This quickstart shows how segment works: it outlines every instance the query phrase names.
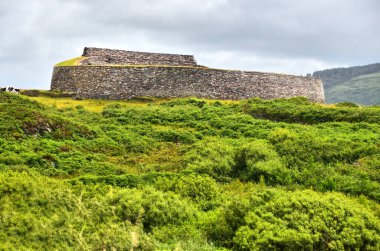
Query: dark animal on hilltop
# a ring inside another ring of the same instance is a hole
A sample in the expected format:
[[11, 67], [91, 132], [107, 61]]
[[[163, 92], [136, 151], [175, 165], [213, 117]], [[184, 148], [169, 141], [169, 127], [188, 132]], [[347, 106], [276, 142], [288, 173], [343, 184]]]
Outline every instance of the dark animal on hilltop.
[[1, 93], [2, 92], [5, 92], [6, 90], [6, 88], [0, 88]]

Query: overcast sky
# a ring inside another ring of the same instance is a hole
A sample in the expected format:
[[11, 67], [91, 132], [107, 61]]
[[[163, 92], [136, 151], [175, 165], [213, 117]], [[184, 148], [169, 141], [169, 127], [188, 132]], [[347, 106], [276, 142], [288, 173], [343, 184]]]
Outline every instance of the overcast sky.
[[380, 0], [134, 0], [0, 0], [0, 86], [11, 85], [23, 88], [49, 89], [52, 70], [55, 63], [81, 55], [84, 46], [155, 52], [193, 54], [199, 64], [217, 68], [236, 69], [286, 73], [300, 75], [327, 68], [367, 64], [380, 62]]

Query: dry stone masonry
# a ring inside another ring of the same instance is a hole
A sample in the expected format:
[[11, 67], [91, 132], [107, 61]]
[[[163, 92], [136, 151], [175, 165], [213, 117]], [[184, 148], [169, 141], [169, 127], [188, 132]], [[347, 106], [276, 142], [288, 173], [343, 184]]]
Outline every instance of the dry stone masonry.
[[107, 65], [111, 64], [118, 65], [124, 64], [125, 65], [163, 65], [186, 66], [198, 66], [193, 56], [191, 55], [164, 54], [154, 53], [139, 52], [119, 50], [92, 48], [86, 47], [84, 51], [82, 56], [87, 58], [82, 62], [82, 65]]
[[51, 90], [58, 91], [75, 92], [78, 98], [125, 99], [141, 96], [164, 97], [193, 97], [217, 99], [243, 99], [257, 97], [266, 99], [279, 98], [287, 98], [297, 96], [304, 96], [315, 102], [324, 102], [324, 95], [322, 83], [319, 79], [314, 78], [281, 74], [213, 69], [197, 65], [193, 56], [187, 55], [163, 54], [92, 48], [85, 48], [80, 64], [75, 66], [56, 66], [53, 72]]

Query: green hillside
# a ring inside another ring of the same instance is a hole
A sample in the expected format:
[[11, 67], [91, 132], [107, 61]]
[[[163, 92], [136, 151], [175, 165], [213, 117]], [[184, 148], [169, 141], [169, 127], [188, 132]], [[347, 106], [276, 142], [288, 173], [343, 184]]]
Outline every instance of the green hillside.
[[362, 75], [338, 84], [329, 89], [327, 89], [325, 93], [328, 103], [334, 103], [348, 101], [353, 102], [359, 104], [371, 105], [380, 104], [380, 72], [374, 74]]
[[319, 78], [323, 81], [325, 89], [328, 89], [338, 84], [351, 79], [362, 75], [366, 75], [380, 72], [380, 63], [374, 63], [376, 64], [372, 64], [361, 66], [356, 66], [341, 68], [336, 68], [328, 69], [320, 71], [317, 71], [313, 73], [313, 77], [315, 77]]
[[281, 99], [266, 101], [259, 99], [236, 101], [203, 100], [190, 98], [168, 100], [141, 98], [129, 101], [81, 100], [43, 97], [29, 98], [0, 92], [0, 250], [380, 250], [380, 107], [327, 106], [312, 103], [303, 98]]
[[313, 72], [313, 77], [321, 78], [325, 91], [325, 95], [327, 103], [346, 102], [351, 102], [364, 105], [380, 105], [380, 63], [373, 64], [362, 66], [356, 66], [344, 68], [336, 68]]

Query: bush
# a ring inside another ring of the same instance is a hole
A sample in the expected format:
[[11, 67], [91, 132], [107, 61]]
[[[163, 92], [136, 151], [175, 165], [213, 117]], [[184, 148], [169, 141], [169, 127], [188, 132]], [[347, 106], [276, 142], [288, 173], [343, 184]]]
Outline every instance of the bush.
[[144, 198], [143, 203], [144, 213], [142, 222], [145, 228], [149, 230], [156, 226], [175, 225], [179, 225], [189, 221], [194, 221], [196, 216], [196, 211], [192, 204], [185, 200], [181, 200], [176, 194], [170, 192], [164, 193], [159, 191], [147, 190], [143, 195]]
[[191, 175], [183, 175], [175, 177], [166, 177], [158, 178], [154, 186], [161, 190], [166, 191], [172, 191], [186, 198], [190, 199], [200, 206], [204, 210], [208, 210], [218, 205], [218, 199], [221, 194], [218, 185], [215, 180], [207, 176], [203, 176], [190, 174]]
[[96, 219], [104, 204], [93, 197], [93, 202], [98, 203], [98, 209], [94, 208], [90, 209], [88, 204], [74, 194], [70, 188], [61, 182], [54, 181], [31, 172], [27, 173], [8, 172], [0, 174], [0, 215], [2, 215], [2, 224], [0, 224], [0, 237], [1, 247], [10, 250], [24, 250], [28, 249], [37, 250], [55, 249], [64, 250], [76, 249], [77, 250], [89, 250], [100, 249], [107, 245], [110, 249], [115, 248], [126, 250], [130, 250], [131, 244], [130, 235], [126, 234], [131, 230], [129, 225], [116, 224], [106, 220], [106, 224], [99, 224]]
[[237, 171], [241, 174], [237, 175], [245, 180], [251, 180], [259, 182], [261, 177], [264, 177], [266, 182], [269, 184], [280, 184], [285, 185], [290, 184], [291, 180], [291, 174], [289, 170], [284, 166], [276, 152], [273, 146], [270, 145], [267, 141], [261, 140], [256, 140], [242, 146], [239, 150], [238, 160], [237, 167]]
[[344, 103], [339, 105], [335, 108], [324, 107], [318, 104], [314, 104], [302, 98], [293, 98], [291, 99], [279, 99], [266, 101], [260, 100], [250, 100], [244, 104], [242, 110], [247, 113], [257, 118], [264, 119], [268, 119], [274, 121], [281, 121], [289, 123], [314, 124], [329, 122], [350, 122], [355, 123], [362, 122], [375, 123], [380, 124], [380, 116], [377, 108], [362, 109], [354, 104], [348, 103]]
[[231, 146], [228, 142], [220, 139], [212, 138], [208, 138], [193, 145], [190, 151], [187, 152], [184, 158], [188, 169], [201, 174], [207, 174], [215, 178], [219, 178], [231, 175], [233, 169], [236, 164], [236, 152], [235, 147]]
[[245, 219], [245, 225], [239, 228], [234, 238], [234, 242], [240, 250], [267, 250], [271, 249], [292, 250], [306, 249], [311, 250], [340, 250], [353, 249], [375, 250], [379, 248], [380, 238], [380, 234], [379, 219], [357, 202], [344, 197], [335, 193], [325, 195], [321, 195], [311, 191], [298, 191], [291, 193], [280, 193], [275, 195], [271, 200], [264, 204], [256, 206], [253, 210], [249, 212]]
[[359, 106], [351, 102], [341, 102], [334, 105], [337, 107], [351, 107], [355, 108], [359, 107]]

